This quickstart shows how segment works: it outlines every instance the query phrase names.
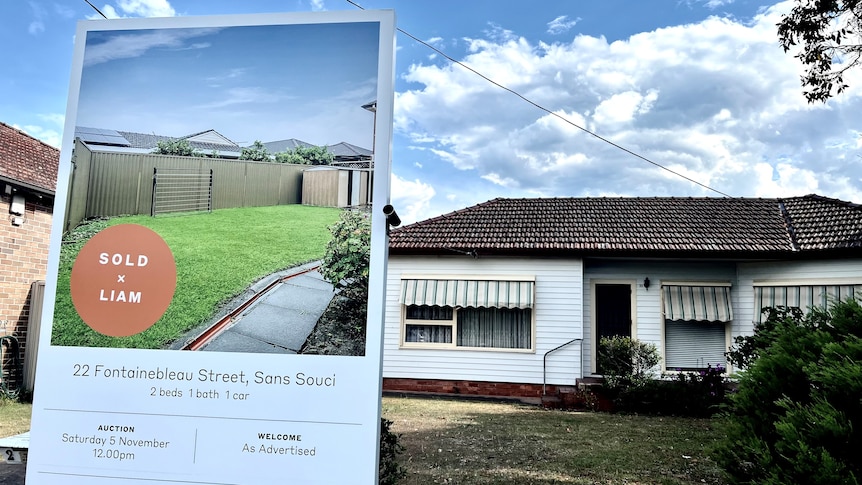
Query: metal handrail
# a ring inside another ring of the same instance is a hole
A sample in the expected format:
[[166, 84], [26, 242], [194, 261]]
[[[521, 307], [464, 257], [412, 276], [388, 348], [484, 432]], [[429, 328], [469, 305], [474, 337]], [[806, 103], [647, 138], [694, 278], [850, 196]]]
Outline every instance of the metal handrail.
[[[580, 356], [582, 356], [582, 346], [583, 338], [576, 338], [569, 341], [550, 350], [543, 355], [543, 389], [542, 395], [545, 396], [546, 394], [546, 375], [547, 359], [548, 355], [569, 345], [577, 341], [581, 341], [581, 347]], [[583, 366], [581, 361], [581, 371]]]

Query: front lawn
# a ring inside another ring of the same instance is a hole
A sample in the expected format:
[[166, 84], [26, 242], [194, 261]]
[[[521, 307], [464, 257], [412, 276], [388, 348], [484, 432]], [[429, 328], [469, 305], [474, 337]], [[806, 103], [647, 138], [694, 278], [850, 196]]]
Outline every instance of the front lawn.
[[0, 438], [15, 435], [29, 431], [32, 408], [32, 404], [10, 399], [0, 396]]
[[551, 411], [536, 407], [510, 403], [385, 397], [383, 401], [382, 417], [393, 421], [392, 431], [401, 435], [401, 442], [406, 449], [400, 460], [408, 474], [398, 485], [423, 485], [433, 483], [469, 484], [675, 484], [726, 484], [724, 474], [707, 455], [720, 436], [709, 419], [656, 417], [584, 412]]
[[[327, 228], [338, 219], [339, 209], [294, 205], [225, 209], [207, 213], [161, 217], [138, 216], [117, 217], [106, 221], [95, 221], [71, 231], [65, 238], [61, 255], [52, 339], [53, 345], [162, 349], [189, 330], [213, 317], [221, 304], [239, 294], [255, 281], [274, 272], [321, 258], [331, 235]], [[81, 320], [74, 308], [69, 290], [69, 278], [74, 260], [84, 243], [98, 231], [109, 226], [128, 223], [143, 225], [155, 231], [165, 240], [173, 253], [177, 269], [177, 288], [171, 304], [161, 319], [147, 331], [128, 337], [109, 337], [93, 331]]]

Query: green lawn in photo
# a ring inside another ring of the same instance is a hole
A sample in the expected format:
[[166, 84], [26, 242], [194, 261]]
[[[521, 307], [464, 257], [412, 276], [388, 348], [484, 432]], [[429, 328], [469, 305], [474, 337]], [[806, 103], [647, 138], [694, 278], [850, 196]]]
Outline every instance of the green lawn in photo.
[[[224, 209], [206, 213], [154, 217], [146, 216], [128, 216], [93, 222], [78, 228], [65, 236], [61, 254], [52, 339], [52, 345], [72, 346], [137, 348], [154, 349], [163, 348], [192, 328], [212, 318], [221, 305], [242, 292], [254, 281], [277, 271], [322, 258], [327, 243], [331, 237], [328, 227], [338, 219], [339, 209], [293, 205]], [[143, 225], [157, 232], [172, 250], [177, 268], [177, 288], [171, 304], [161, 319], [149, 329], [139, 334], [121, 338], [105, 336], [90, 329], [79, 317], [71, 300], [69, 281], [72, 265], [83, 244], [99, 230], [109, 226], [127, 223]]]

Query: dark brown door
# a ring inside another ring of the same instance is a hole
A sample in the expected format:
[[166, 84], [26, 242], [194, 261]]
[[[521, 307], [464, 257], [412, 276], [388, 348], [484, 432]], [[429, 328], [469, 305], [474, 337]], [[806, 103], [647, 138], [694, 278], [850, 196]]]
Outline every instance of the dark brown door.
[[[620, 336], [631, 337], [631, 286], [626, 284], [597, 284], [595, 288], [596, 316], [596, 345], [602, 337]], [[596, 373], [603, 374], [600, 361], [598, 359]]]
[[595, 288], [597, 340], [603, 337], [616, 336], [624, 336], [631, 337], [631, 287], [627, 284], [597, 284]]

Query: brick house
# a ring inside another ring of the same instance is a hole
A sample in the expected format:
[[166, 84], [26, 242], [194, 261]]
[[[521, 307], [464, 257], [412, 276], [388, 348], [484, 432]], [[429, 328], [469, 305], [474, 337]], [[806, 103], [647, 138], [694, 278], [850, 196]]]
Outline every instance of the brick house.
[[59, 150], [46, 144], [7, 124], [0, 122], [0, 233], [0, 338], [11, 336], [15, 339], [3, 338], [3, 365], [4, 379], [20, 379], [17, 369], [11, 369], [13, 358], [13, 340], [17, 342], [19, 362], [23, 365], [28, 333], [28, 322], [31, 311], [31, 295], [33, 283], [44, 279], [46, 274], [55, 190], [59, 160]]
[[578, 198], [496, 199], [391, 231], [386, 296], [383, 372], [385, 390], [536, 397], [601, 376], [595, 350], [601, 336], [624, 335], [657, 345], [662, 358], [660, 371], [695, 370], [727, 363], [724, 353], [737, 335], [750, 335], [761, 320], [763, 307], [788, 306], [804, 309], [853, 295], [862, 296], [862, 205], [814, 195], [776, 199], [724, 198]]

